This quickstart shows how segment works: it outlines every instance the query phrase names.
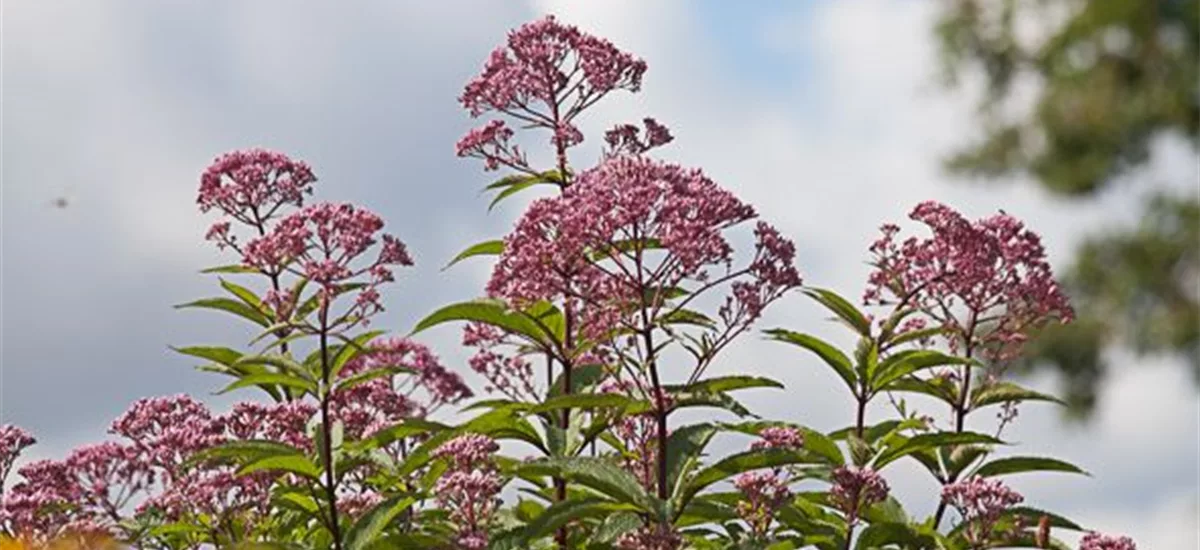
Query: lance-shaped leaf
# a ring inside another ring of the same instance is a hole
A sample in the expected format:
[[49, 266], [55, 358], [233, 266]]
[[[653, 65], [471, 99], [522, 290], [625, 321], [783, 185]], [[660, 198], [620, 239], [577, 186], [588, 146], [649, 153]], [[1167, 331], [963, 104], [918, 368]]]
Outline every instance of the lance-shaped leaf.
[[897, 445], [887, 448], [874, 459], [874, 468], [880, 469], [892, 462], [919, 450], [937, 448], [950, 445], [971, 444], [1003, 444], [1003, 442], [989, 435], [973, 432], [964, 432], [958, 433], [945, 432], [941, 433], [921, 434], [905, 440]]
[[182, 354], [208, 360], [222, 365], [229, 366], [233, 364], [241, 358], [243, 354], [240, 352], [226, 347], [210, 346], [191, 346], [180, 348], [171, 347], [172, 350]]
[[862, 336], [870, 337], [870, 323], [865, 315], [848, 301], [830, 290], [818, 288], [806, 288], [802, 291], [808, 296], [827, 308], [846, 324]]
[[799, 346], [812, 352], [822, 359], [827, 365], [831, 367], [853, 392], [857, 391], [857, 376], [850, 360], [847, 356], [832, 345], [820, 339], [810, 335], [782, 329], [770, 329], [765, 332], [771, 339]]
[[466, 321], [482, 322], [531, 339], [538, 342], [547, 342], [547, 333], [537, 323], [526, 315], [510, 308], [500, 300], [479, 299], [442, 307], [423, 319], [412, 329], [411, 334], [415, 334], [427, 329], [447, 322]]
[[525, 527], [522, 537], [524, 542], [531, 543], [550, 534], [567, 523], [579, 519], [589, 517], [603, 517], [611, 515], [615, 512], [628, 511], [631, 506], [617, 504], [609, 500], [599, 497], [585, 497], [572, 498], [567, 500], [556, 502], [547, 508]]
[[238, 470], [238, 475], [246, 475], [261, 471], [275, 471], [291, 473], [313, 480], [318, 480], [321, 474], [321, 470], [309, 458], [297, 452], [293, 454], [269, 456], [255, 460], [245, 465]]
[[985, 464], [976, 470], [975, 474], [982, 477], [988, 477], [1030, 472], [1050, 471], [1082, 474], [1089, 475], [1087, 472], [1068, 462], [1046, 457], [1014, 456], [995, 459]]
[[684, 481], [699, 463], [702, 453], [718, 430], [716, 426], [706, 423], [682, 426], [670, 434], [667, 441], [666, 459], [667, 465], [667, 486], [671, 488], [671, 494], [673, 499], [677, 498], [684, 487]]
[[274, 456], [282, 456], [295, 455], [301, 453], [298, 449], [282, 443], [266, 440], [240, 440], [231, 441], [197, 452], [184, 461], [183, 468], [188, 470], [198, 464], [210, 462], [243, 464]]
[[227, 265], [217, 266], [204, 269], [199, 273], [208, 274], [235, 274], [258, 273], [262, 273], [256, 268], [239, 264], [229, 264]]
[[174, 306], [178, 309], [187, 308], [202, 308], [228, 312], [250, 321], [261, 326], [266, 327], [270, 325], [269, 319], [259, 310], [240, 301], [229, 298], [220, 297], [203, 299]]
[[[338, 375], [345, 366], [348, 363], [360, 355], [369, 351], [368, 345], [374, 339], [384, 333], [384, 331], [375, 330], [366, 332], [352, 339], [348, 339], [341, 345], [337, 349], [336, 355], [332, 357], [330, 368], [330, 379], [337, 379]], [[403, 367], [403, 365], [387, 365], [393, 367]]]
[[544, 402], [530, 408], [529, 412], [537, 414], [567, 409], [625, 408], [635, 403], [635, 401], [623, 395], [607, 393], [599, 393], [597, 394], [574, 394], [551, 397]]
[[537, 475], [556, 476], [589, 488], [613, 499], [619, 503], [630, 504], [640, 511], [654, 515], [661, 515], [661, 507], [656, 503], [657, 499], [651, 496], [632, 474], [609, 460], [595, 457], [557, 457], [528, 463], [518, 469], [525, 475]]
[[1022, 387], [1016, 384], [1007, 382], [999, 382], [974, 389], [971, 393], [971, 410], [977, 409], [992, 405], [1010, 402], [1035, 401], [1044, 401], [1056, 403], [1061, 405], [1065, 404], [1062, 400], [1052, 395], [1042, 393]]
[[883, 360], [875, 371], [870, 384], [873, 392], [885, 391], [892, 382], [922, 370], [940, 366], [969, 364], [974, 362], [970, 359], [957, 357], [934, 350], [904, 350], [892, 354]]
[[224, 289], [247, 305], [261, 311], [262, 309], [262, 301], [253, 291], [241, 285], [228, 281], [223, 278], [219, 278], [220, 284]]
[[280, 386], [292, 388], [316, 395], [318, 390], [317, 386], [314, 382], [289, 373], [260, 373], [243, 376], [216, 393], [219, 395], [227, 393], [235, 390], [252, 386], [259, 386], [265, 388], [273, 386]]
[[384, 500], [373, 507], [359, 518], [345, 535], [345, 549], [350, 550], [366, 550], [372, 543], [376, 541], [392, 521], [416, 502], [413, 497], [404, 495], [397, 495]]
[[678, 392], [720, 393], [742, 389], [763, 388], [784, 388], [782, 384], [769, 378], [752, 376], [738, 375], [711, 378], [697, 381], [685, 386], [665, 386], [670, 392]]
[[441, 269], [445, 270], [462, 261], [469, 258], [479, 256], [497, 256], [503, 253], [504, 247], [504, 241], [499, 239], [480, 242], [469, 247], [458, 254]]

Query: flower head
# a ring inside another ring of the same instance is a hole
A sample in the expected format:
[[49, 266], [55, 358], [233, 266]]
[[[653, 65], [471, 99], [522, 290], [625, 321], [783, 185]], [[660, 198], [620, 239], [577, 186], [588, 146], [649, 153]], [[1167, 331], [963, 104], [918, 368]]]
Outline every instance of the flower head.
[[[316, 178], [307, 164], [293, 160], [281, 153], [260, 149], [249, 149], [227, 153], [217, 158], [202, 174], [197, 201], [202, 212], [217, 209], [226, 216], [246, 225], [264, 229], [268, 221], [279, 215], [281, 208], [288, 206], [301, 207], [305, 194], [310, 194]], [[230, 234], [230, 224], [226, 219], [213, 224], [205, 237], [223, 247], [236, 244], [236, 238]]]
[[5, 480], [13, 464], [22, 451], [37, 442], [27, 431], [10, 424], [2, 424], [0, 428], [0, 494], [2, 494]]
[[840, 466], [833, 471], [833, 484], [830, 494], [831, 501], [846, 515], [849, 523], [856, 523], [862, 511], [869, 507], [886, 499], [889, 492], [889, 487], [886, 481], [875, 470], [865, 467]]
[[1131, 538], [1127, 536], [1104, 535], [1096, 532], [1088, 532], [1080, 540], [1079, 550], [1136, 550], [1136, 546]]
[[[306, 207], [281, 219], [268, 234], [248, 242], [243, 251], [243, 263], [269, 274], [278, 274], [288, 271], [319, 284], [322, 303], [326, 304], [336, 296], [343, 285], [358, 283], [363, 284], [352, 310], [355, 319], [362, 320], [383, 309], [378, 300], [378, 285], [393, 281], [392, 266], [412, 266], [412, 261], [403, 242], [388, 234], [377, 235], [385, 223], [375, 213], [347, 204], [322, 203]], [[375, 259], [365, 263], [356, 263], [357, 259], [378, 243], [380, 247]]]
[[993, 527], [1005, 512], [1023, 501], [1023, 497], [1000, 481], [975, 476], [964, 480], [947, 485], [943, 488], [942, 499], [959, 511], [967, 525], [965, 532], [967, 538], [976, 544], [982, 544], [989, 541], [994, 536]]
[[925, 239], [910, 238], [900, 243], [895, 240], [900, 228], [890, 224], [882, 226], [882, 237], [871, 246], [876, 270], [871, 274], [864, 301], [869, 304], [898, 304], [916, 307], [957, 336], [950, 344], [972, 346], [996, 362], [1009, 360], [1021, 349], [1027, 331], [1055, 318], [1067, 323], [1073, 316], [1073, 311], [1054, 277], [1038, 235], [1025, 228], [1021, 222], [1005, 213], [971, 222], [949, 207], [935, 202], [923, 202], [909, 216], [931, 228], [932, 236]]

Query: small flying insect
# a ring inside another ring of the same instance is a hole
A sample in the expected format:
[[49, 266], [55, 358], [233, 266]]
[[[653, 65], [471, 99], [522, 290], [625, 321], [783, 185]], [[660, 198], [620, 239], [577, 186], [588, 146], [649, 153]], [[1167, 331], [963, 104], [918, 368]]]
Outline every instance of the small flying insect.
[[72, 194], [70, 190], [66, 190], [50, 201], [49, 206], [59, 209], [65, 209], [72, 203]]

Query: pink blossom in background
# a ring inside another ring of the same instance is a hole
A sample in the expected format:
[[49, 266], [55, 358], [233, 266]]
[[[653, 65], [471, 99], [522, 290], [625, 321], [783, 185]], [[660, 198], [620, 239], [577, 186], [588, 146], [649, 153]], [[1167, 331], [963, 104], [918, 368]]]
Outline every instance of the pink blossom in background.
[[[510, 32], [506, 43], [492, 51], [481, 74], [467, 83], [459, 100], [474, 118], [490, 112], [506, 115], [521, 126], [548, 130], [557, 153], [559, 169], [566, 170], [566, 150], [583, 142], [584, 136], [572, 122], [583, 112], [614, 90], [639, 91], [646, 63], [622, 51], [608, 41], [583, 32], [573, 26], [561, 24], [551, 15]], [[513, 134], [499, 121], [492, 121], [485, 126], [472, 130], [458, 142], [456, 149], [459, 155], [483, 159], [487, 170], [493, 170], [502, 165], [533, 174], [519, 148], [508, 143]], [[665, 142], [670, 137], [657, 125], [649, 139]]]
[[975, 476], [968, 479], [947, 485], [942, 489], [942, 498], [959, 512], [966, 525], [966, 537], [975, 544], [983, 544], [990, 541], [994, 534], [993, 527], [1006, 511], [1024, 501], [1023, 497], [1000, 481]]
[[761, 537], [767, 533], [778, 509], [785, 504], [792, 496], [786, 477], [775, 471], [761, 470], [741, 474], [734, 479], [734, 486], [743, 495], [736, 507], [737, 515], [750, 526], [753, 533]]
[[847, 517], [847, 521], [851, 524], [856, 524], [861, 512], [873, 505], [884, 501], [887, 497], [890, 489], [886, 481], [877, 471], [867, 467], [841, 466], [833, 471], [833, 486], [830, 492], [830, 499]]
[[1088, 532], [1080, 540], [1079, 550], [1136, 550], [1136, 546], [1131, 538], [1126, 536], [1105, 535], [1095, 532]]
[[201, 211], [219, 210], [227, 218], [213, 224], [206, 235], [206, 240], [214, 241], [222, 248], [229, 246], [237, 247], [237, 236], [230, 234], [230, 218], [262, 232], [266, 230], [268, 222], [279, 216], [283, 208], [303, 206], [305, 194], [311, 194], [316, 179], [307, 163], [293, 160], [281, 153], [260, 149], [246, 149], [227, 153], [214, 160], [201, 176], [197, 202]]
[[503, 482], [494, 464], [493, 456], [499, 449], [499, 445], [489, 437], [477, 434], [464, 434], [448, 441], [435, 450], [434, 456], [448, 461], [449, 467], [436, 482], [434, 489], [435, 497], [440, 506], [449, 511], [451, 520], [458, 527], [454, 539], [458, 547], [481, 550], [487, 547], [489, 540], [489, 531], [493, 516], [500, 506], [499, 494], [503, 486]]
[[[385, 223], [376, 214], [349, 204], [320, 203], [306, 207], [279, 220], [270, 233], [249, 242], [243, 249], [243, 261], [247, 265], [273, 275], [289, 272], [307, 278], [320, 286], [319, 295], [325, 304], [332, 299], [341, 285], [358, 282], [364, 284], [351, 311], [356, 317], [351, 326], [382, 310], [377, 287], [393, 280], [392, 266], [411, 266], [413, 262], [402, 242], [388, 234], [377, 235]], [[380, 243], [379, 252], [373, 260], [356, 266], [355, 261], [373, 246]]]
[[[745, 275], [734, 289], [740, 306], [728, 320], [734, 323], [749, 323], [761, 311], [761, 307], [801, 281], [792, 263], [795, 247], [764, 223], [755, 231], [760, 241], [750, 267], [729, 275], [733, 249], [721, 232], [756, 216], [755, 211], [699, 172], [641, 157], [623, 156], [609, 158], [597, 167], [584, 173], [559, 197], [535, 200], [505, 242], [505, 249], [488, 284], [489, 295], [522, 304], [544, 300], [578, 302], [579, 316], [587, 336], [597, 337], [626, 321], [647, 288], [674, 288], [686, 282], [704, 283], [715, 277]], [[655, 243], [656, 247], [638, 255], [615, 248], [614, 244], [633, 239]], [[666, 296], [653, 294], [645, 306], [655, 314], [665, 306]]]
[[678, 550], [683, 547], [684, 539], [671, 525], [656, 524], [636, 529], [619, 537], [616, 543], [617, 550]]
[[616, 126], [605, 133], [605, 140], [607, 147], [606, 155], [612, 156], [619, 155], [638, 155], [643, 154], [650, 150], [670, 143], [674, 138], [666, 127], [658, 123], [656, 119], [647, 117], [643, 119], [644, 132], [636, 126], [631, 124], [624, 124]]
[[36, 439], [26, 431], [16, 426], [9, 424], [0, 425], [0, 495], [3, 494], [4, 483], [16, 459], [24, 449], [36, 443]]
[[978, 349], [989, 359], [999, 362], [1011, 360], [1021, 349], [1026, 331], [1052, 319], [1068, 322], [1073, 318], [1073, 311], [1054, 277], [1039, 237], [1010, 215], [1001, 214], [971, 222], [944, 204], [929, 201], [919, 204], [909, 216], [931, 228], [932, 236], [924, 239], [913, 237], [897, 243], [898, 226], [887, 224], [882, 227], [882, 236], [869, 248], [876, 258], [863, 301], [868, 304], [893, 305], [901, 303], [918, 307], [931, 318], [951, 330], [958, 338], [951, 341], [952, 346], [964, 345]]
[[799, 429], [785, 426], [773, 426], [762, 429], [759, 433], [761, 440], [751, 443], [751, 449], [778, 448], [798, 450], [803, 448], [804, 444], [804, 440], [803, 433]]

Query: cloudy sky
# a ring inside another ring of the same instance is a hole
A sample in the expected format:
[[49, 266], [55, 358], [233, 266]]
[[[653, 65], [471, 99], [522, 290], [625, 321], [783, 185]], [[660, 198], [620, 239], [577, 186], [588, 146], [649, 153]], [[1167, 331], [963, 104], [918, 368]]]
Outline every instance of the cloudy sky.
[[[1003, 208], [1041, 232], [1059, 267], [1085, 232], [1132, 221], [1138, 196], [1152, 185], [1197, 182], [1195, 153], [1177, 141], [1162, 140], [1150, 171], [1089, 204], [1061, 202], [1024, 183], [982, 185], [953, 181], [938, 170], [938, 157], [972, 137], [970, 98], [938, 88], [930, 34], [933, 3], [901, 1], [733, 4], [718, 2], [363, 2], [351, 8], [284, 3], [29, 2], [3, 3], [2, 310], [0, 417], [36, 432], [41, 442], [30, 457], [60, 456], [74, 445], [102, 438], [108, 422], [138, 397], [184, 392], [206, 396], [218, 408], [230, 400], [209, 396], [223, 381], [192, 370], [192, 362], [169, 352], [168, 345], [245, 343], [249, 333], [218, 315], [172, 309], [170, 305], [213, 294], [216, 283], [196, 271], [224, 260], [201, 239], [209, 222], [193, 207], [198, 175], [214, 156], [230, 149], [263, 145], [309, 161], [319, 175], [318, 198], [362, 203], [384, 215], [389, 229], [409, 243], [417, 262], [386, 295], [389, 310], [379, 322], [401, 333], [436, 306], [478, 295], [489, 270], [486, 262], [465, 264], [442, 274], [438, 268], [465, 245], [505, 233], [523, 206], [519, 200], [488, 214], [478, 190], [490, 180], [475, 163], [454, 158], [453, 143], [472, 123], [454, 99], [507, 29], [545, 13], [555, 14], [642, 56], [650, 65], [643, 94], [616, 97], [593, 111], [583, 127], [592, 136], [610, 124], [654, 116], [670, 126], [677, 139], [661, 156], [704, 169], [796, 240], [806, 281], [857, 296], [865, 274], [865, 249], [883, 220], [900, 220], [915, 203], [933, 197], [978, 217]], [[1133, 534], [1143, 549], [1195, 548], [1198, 540], [1199, 396], [1184, 371], [1171, 361], [1140, 361], [1115, 353], [1118, 369], [1104, 392], [1101, 410], [1087, 426], [1065, 425], [1051, 408], [1028, 406], [1008, 436], [1027, 452], [1074, 460], [1095, 476], [1016, 478], [1032, 505], [1056, 510], [1099, 529]], [[829, 430], [845, 424], [850, 406], [834, 379], [805, 355], [752, 338], [731, 349], [720, 369], [766, 373], [787, 383], [791, 393], [749, 393], [746, 401], [759, 412]], [[812, 304], [795, 295], [771, 311], [762, 326], [787, 326], [840, 338]], [[913, 472], [903, 472], [893, 484], [922, 512], [931, 508], [930, 483]], [[422, 335], [450, 365], [464, 365], [456, 330], [448, 327]], [[67, 209], [51, 206], [56, 197], [68, 198]], [[1053, 379], [1029, 381], [1050, 390]], [[583, 147], [578, 163], [595, 152]]]

